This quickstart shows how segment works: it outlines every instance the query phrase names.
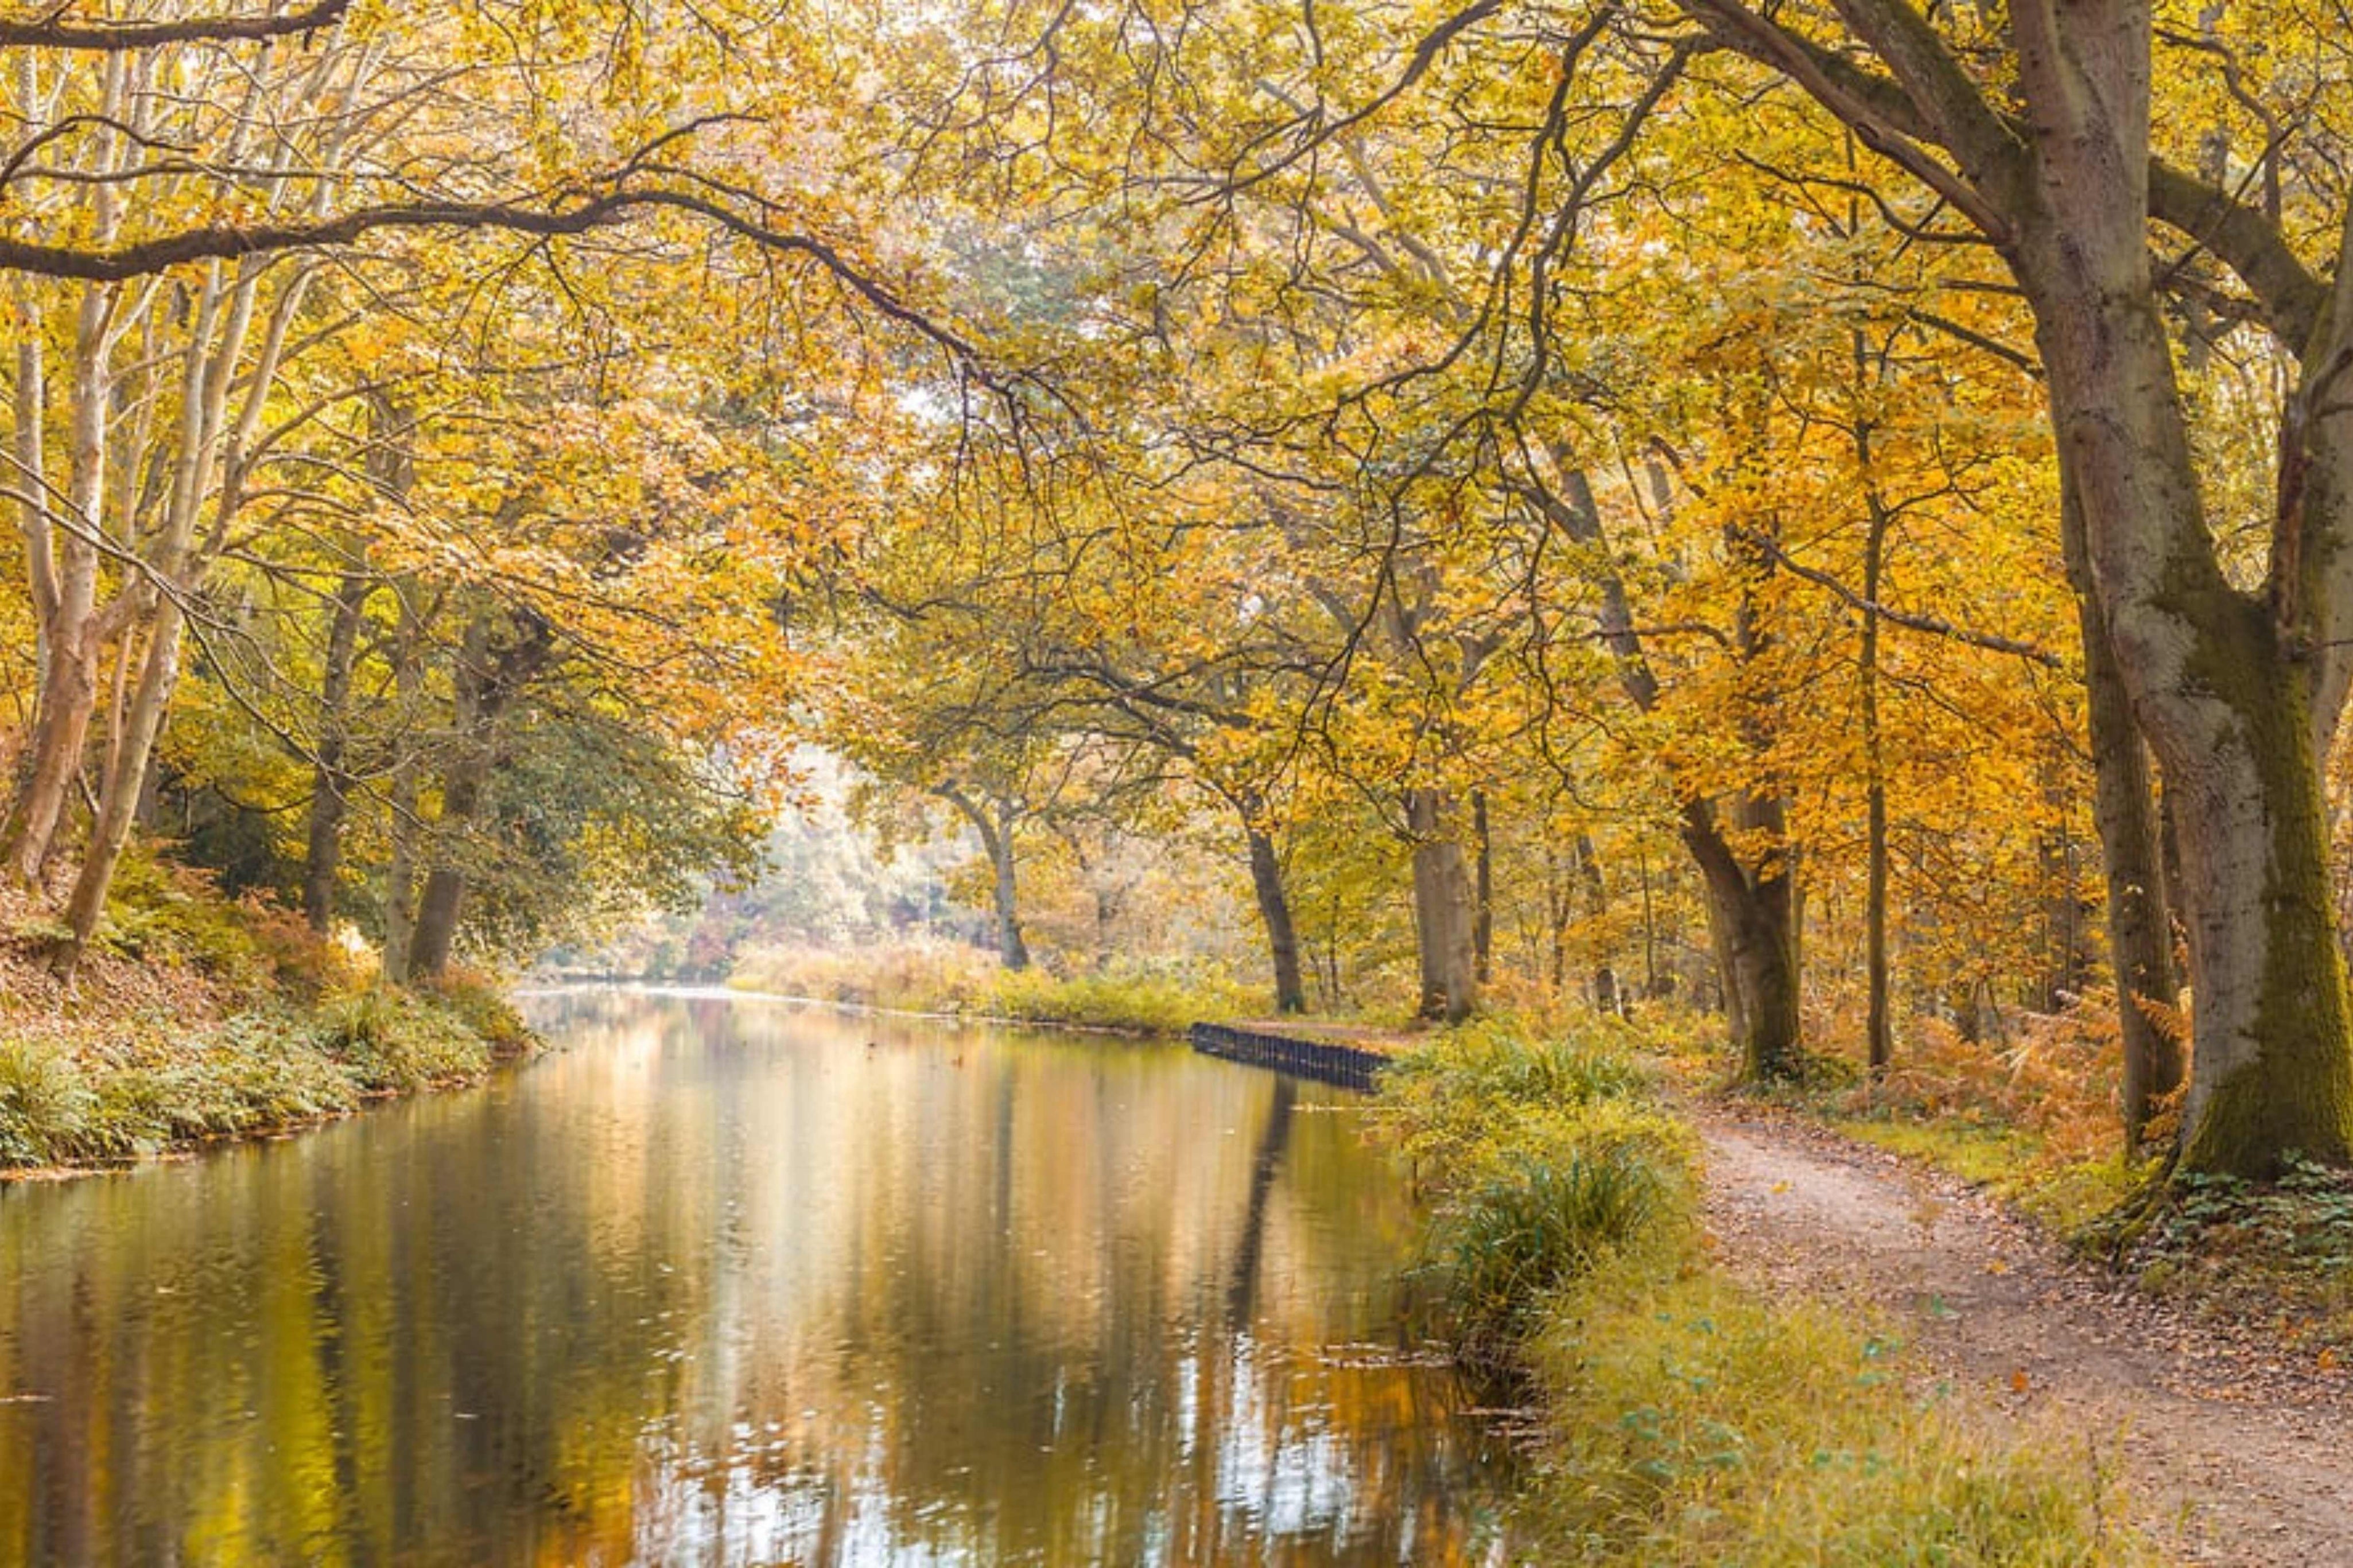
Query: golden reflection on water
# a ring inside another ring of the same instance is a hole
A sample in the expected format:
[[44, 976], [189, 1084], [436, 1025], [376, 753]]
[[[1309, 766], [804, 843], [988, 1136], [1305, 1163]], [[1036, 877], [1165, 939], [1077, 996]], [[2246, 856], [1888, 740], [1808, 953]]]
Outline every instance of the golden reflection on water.
[[959, 1030], [716, 998], [588, 991], [539, 999], [538, 1016], [569, 1050], [483, 1089], [387, 1110], [315, 1134], [113, 1178], [0, 1190], [0, 1563], [1434, 1563], [1478, 1560], [1491, 1437], [1452, 1413], [1464, 1402], [1446, 1373], [1403, 1357], [1391, 1283], [1414, 1226], [1395, 1175], [1362, 1145], [1346, 1096], [1166, 1047]]

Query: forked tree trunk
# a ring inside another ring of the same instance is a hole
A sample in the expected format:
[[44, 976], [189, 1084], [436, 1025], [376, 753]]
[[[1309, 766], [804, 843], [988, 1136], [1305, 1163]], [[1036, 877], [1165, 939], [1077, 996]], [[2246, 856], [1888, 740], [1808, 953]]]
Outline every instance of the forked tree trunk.
[[1767, 1083], [1795, 1078], [1802, 1067], [1799, 975], [1795, 939], [1795, 889], [1785, 860], [1778, 855], [1760, 867], [1751, 866], [1733, 850], [1705, 804], [1694, 803], [1685, 808], [1682, 837], [1702, 872], [1706, 909], [1732, 1036], [1746, 1082]]
[[2084, 38], [2079, 57], [2063, 59], [2041, 46], [2021, 51], [2031, 91], [2074, 113], [2038, 141], [2038, 196], [2011, 256], [2034, 307], [2055, 426], [2083, 515], [2092, 579], [2137, 721], [2156, 752], [2178, 819], [2195, 1001], [2193, 1074], [2184, 1106], [2183, 1169], [2270, 1176], [2291, 1152], [2334, 1163], [2353, 1162], [2353, 1035], [2330, 896], [2327, 825], [2317, 739], [2333, 727], [2334, 712], [2314, 698], [2323, 650], [2311, 645], [2321, 563], [2297, 560], [2306, 520], [2290, 502], [2274, 542], [2272, 591], [2262, 598], [2241, 593], [2222, 574], [2204, 518], [2171, 352], [2148, 269], [2146, 185], [2148, 38], [2145, 14], [2135, 26]]
[[1447, 800], [1440, 790], [1419, 788], [1407, 792], [1407, 819], [1412, 837], [1411, 868], [1420, 991], [1418, 1011], [1420, 1017], [1456, 1023], [1469, 1017], [1478, 1005], [1472, 878], [1461, 843], [1451, 835]]
[[1271, 836], [1254, 826], [1248, 830], [1248, 849], [1254, 895], [1266, 933], [1274, 977], [1277, 1012], [1283, 1014], [1300, 1014], [1306, 1010], [1297, 934], [1277, 852]]
[[99, 812], [71, 890], [64, 917], [67, 932], [58, 952], [58, 968], [70, 973], [102, 921], [113, 874], [126, 847], [155, 746], [181, 672], [179, 655], [183, 616], [178, 602], [166, 596], [157, 608], [140, 676], [113, 764], [103, 784]]
[[1015, 834], [1022, 812], [1018, 803], [995, 797], [976, 798], [951, 783], [937, 786], [934, 792], [954, 805], [976, 829], [991, 868], [991, 889], [1000, 964], [1006, 970], [1018, 972], [1029, 968], [1031, 961], [1020, 921]]

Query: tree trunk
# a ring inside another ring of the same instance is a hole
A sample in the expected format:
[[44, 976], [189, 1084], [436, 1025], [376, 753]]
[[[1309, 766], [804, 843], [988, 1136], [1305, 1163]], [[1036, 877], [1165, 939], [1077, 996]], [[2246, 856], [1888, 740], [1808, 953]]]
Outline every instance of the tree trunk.
[[[413, 744], [403, 744], [394, 762], [389, 791], [388, 852], [383, 892], [382, 977], [388, 984], [405, 985], [409, 978], [408, 955], [415, 931], [416, 848], [419, 803], [419, 761]], [[393, 655], [396, 730], [413, 724], [423, 701], [422, 628], [415, 603], [416, 584], [406, 580], [396, 583], [398, 606]]]
[[1254, 826], [1248, 829], [1248, 849], [1254, 894], [1266, 932], [1275, 981], [1276, 1008], [1280, 1014], [1299, 1014], [1306, 1011], [1297, 935], [1277, 853], [1271, 837]]
[[991, 868], [992, 898], [1001, 967], [1017, 972], [1028, 969], [1031, 962], [1019, 918], [1017, 861], [1014, 838], [1022, 810], [1018, 803], [996, 797], [976, 798], [953, 783], [937, 785], [934, 792], [955, 807], [976, 827]]
[[334, 918], [343, 832], [352, 779], [343, 765], [347, 744], [347, 710], [363, 612], [374, 580], [353, 572], [343, 577], [332, 603], [321, 689], [321, 723], [318, 736], [307, 825], [303, 909], [310, 930], [322, 936], [328, 932]]
[[[1761, 839], [1767, 847], [1762, 858], [1735, 853], [1718, 821], [1716, 808], [1704, 798], [1687, 799], [1680, 834], [1701, 869], [1721, 988], [1746, 1078], [1758, 1082], [1795, 1076], [1800, 1067], [1796, 882], [1788, 844], [1785, 804], [1772, 795], [1755, 795], [1733, 802], [1745, 837]], [[1623, 580], [1615, 571], [1603, 571], [1597, 581], [1599, 629], [1630, 701], [1646, 714], [1658, 708], [1661, 689], [1645, 656]], [[1572, 539], [1590, 546], [1607, 543], [1588, 477], [1564, 459], [1561, 495], [1537, 487], [1532, 499]], [[1752, 587], [1745, 584], [1736, 616], [1735, 644], [1743, 661], [1754, 660], [1768, 641], [1755, 609]], [[1771, 553], [1743, 531], [1726, 529], [1727, 550], [1751, 584], [1770, 574]], [[1768, 747], [1771, 714], [1752, 701], [1738, 720], [1743, 745], [1761, 755]], [[1646, 952], [1654, 994], [1660, 986], [1645, 867]]]
[[64, 634], [47, 639], [47, 660], [25, 772], [10, 819], [7, 856], [10, 870], [18, 880], [31, 887], [41, 882], [81, 763], [98, 690], [98, 649], [90, 646], [79, 628], [69, 628], [70, 616], [60, 616], [58, 623]]
[[[26, 548], [43, 658], [42, 679], [31, 742], [10, 816], [6, 852], [12, 874], [29, 886], [42, 881], [79, 771], [99, 691], [99, 668], [106, 636], [98, 605], [100, 552], [88, 535], [104, 508], [111, 390], [107, 327], [117, 290], [111, 285], [86, 289], [79, 310], [71, 405], [70, 470], [65, 504], [73, 525], [56, 529], [45, 505], [26, 519]], [[39, 386], [19, 388], [18, 419], [36, 422], [45, 416]], [[18, 452], [37, 461], [40, 448], [38, 430], [19, 426]], [[37, 471], [26, 477], [27, 488], [38, 491]]]
[[1473, 842], [1475, 847], [1475, 870], [1473, 942], [1475, 983], [1482, 988], [1492, 983], [1493, 916], [1493, 849], [1487, 795], [1482, 790], [1472, 793]]
[[1460, 1023], [1476, 1010], [1477, 992], [1472, 881], [1461, 844], [1449, 835], [1447, 801], [1440, 790], [1419, 788], [1407, 792], [1408, 826], [1413, 838], [1411, 857], [1415, 921], [1420, 975], [1419, 1017]]
[[1705, 803], [1692, 803], [1683, 813], [1683, 837], [1702, 871], [1708, 917], [1732, 1036], [1746, 1081], [1764, 1083], [1796, 1078], [1801, 1067], [1799, 994], [1794, 940], [1794, 887], [1784, 859], [1778, 856], [1753, 868], [1734, 852]]
[[[1883, 586], [1885, 549], [1894, 517], [1878, 485], [1869, 422], [1858, 422], [1855, 433], [1858, 466], [1863, 479], [1867, 517], [1862, 591], [1863, 605], [1859, 653], [1860, 704], [1865, 764], [1866, 852], [1865, 900], [1866, 1061], [1873, 1078], [1883, 1076], [1892, 1063], [1894, 1046], [1891, 968], [1888, 936], [1889, 853], [1888, 802], [1880, 705], [1880, 606]], [[1861, 330], [1854, 338], [1859, 377], [1867, 374], [1868, 361]]]
[[1009, 804], [999, 803], [1000, 823], [997, 834], [989, 841], [993, 871], [993, 894], [998, 924], [1000, 958], [1004, 967], [1013, 971], [1027, 970], [1031, 962], [1019, 919], [1013, 837], [1017, 809]]
[[2141, 1005], [2147, 1001], [2168, 1009], [2178, 1006], [2159, 810], [2154, 797], [2143, 742], [2132, 721], [2124, 678], [2095, 602], [2080, 504], [2063, 474], [2063, 543], [2076, 599], [2084, 653], [2089, 737], [2094, 776], [2094, 816], [2103, 853], [2108, 929], [2122, 1041], [2122, 1110], [2127, 1146], [2139, 1145], [2154, 1102], [2179, 1089], [2184, 1068], [2179, 1044]]
[[493, 650], [493, 612], [482, 609], [469, 620], [453, 679], [456, 752], [444, 772], [441, 809], [434, 837], [434, 859], [418, 899], [404, 979], [435, 981], [444, 974], [453, 952], [470, 877], [463, 860], [465, 842], [482, 809], [497, 757], [497, 722], [521, 685], [546, 661], [552, 644], [545, 623], [531, 619], [515, 640]]
[[2315, 685], [2322, 664], [2307, 564], [2298, 559], [2304, 521], [2291, 503], [2277, 521], [2270, 593], [2258, 598], [2235, 589], [2220, 568], [2199, 492], [2180, 392], [2149, 268], [2147, 235], [2147, 19], [2079, 58], [2060, 58], [2050, 41], [2029, 39], [2020, 53], [2031, 92], [2061, 121], [2037, 139], [2038, 188], [2010, 256], [2034, 308], [2055, 428], [2084, 516], [2091, 580], [2138, 724], [2154, 749], [2178, 816], [2195, 1005], [2192, 1075], [2184, 1110], [2183, 1169], [2268, 1177], [2291, 1152], [2337, 1163], [2353, 1162], [2353, 1032], [2332, 913], [2319, 741], [2334, 725]]
[[441, 808], [435, 828], [435, 858], [418, 896], [402, 981], [436, 981], [445, 974], [453, 952], [468, 883], [467, 871], [459, 858], [465, 839], [481, 808], [491, 762], [488, 719], [478, 696], [469, 698], [466, 689], [471, 684], [460, 674], [459, 732], [466, 748], [444, 773]]
[[[446, 974], [453, 952], [466, 889], [466, 875], [462, 868], [445, 862], [435, 865], [427, 875], [417, 905], [403, 981], [437, 981]], [[444, 823], [453, 820], [445, 802]], [[462, 823], [471, 809], [455, 818]]]
[[[1608, 910], [1608, 889], [1590, 834], [1579, 833], [1575, 841], [1576, 860], [1583, 885], [1588, 917], [1599, 925]], [[1606, 946], [1598, 951], [1592, 975], [1593, 998], [1597, 1009], [1606, 1016], [1626, 1016], [1628, 1008]]]
[[59, 970], [69, 973], [77, 964], [103, 916], [112, 878], [129, 837], [153, 752], [180, 671], [179, 658], [183, 616], [177, 599], [166, 596], [158, 605], [140, 676], [113, 765], [105, 778], [97, 817], [65, 910], [66, 935], [57, 958]]

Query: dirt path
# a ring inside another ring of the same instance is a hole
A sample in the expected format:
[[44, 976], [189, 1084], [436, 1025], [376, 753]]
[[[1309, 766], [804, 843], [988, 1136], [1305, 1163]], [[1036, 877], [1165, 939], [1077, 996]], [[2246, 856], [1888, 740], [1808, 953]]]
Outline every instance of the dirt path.
[[2284, 1365], [2258, 1352], [2212, 1350], [2192, 1326], [2063, 1256], [2031, 1226], [1969, 1188], [1795, 1121], [1743, 1119], [1714, 1109], [1698, 1117], [1708, 1152], [1708, 1223], [1721, 1257], [1738, 1272], [1775, 1289], [1862, 1301], [1897, 1317], [1933, 1363], [2001, 1420], [2042, 1421], [2092, 1439], [2103, 1458], [2120, 1460], [2136, 1511], [2189, 1563], [2316, 1568], [2353, 1566], [2353, 1395], [2343, 1378]]

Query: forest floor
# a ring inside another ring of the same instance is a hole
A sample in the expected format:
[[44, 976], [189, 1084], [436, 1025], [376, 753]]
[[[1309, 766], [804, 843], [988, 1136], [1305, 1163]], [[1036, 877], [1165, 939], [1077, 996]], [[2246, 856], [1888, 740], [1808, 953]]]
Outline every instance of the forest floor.
[[1716, 1101], [1694, 1108], [1707, 1158], [1707, 1224], [1716, 1255], [1735, 1274], [1778, 1296], [1803, 1292], [1869, 1311], [1898, 1327], [1972, 1415], [2020, 1434], [2057, 1431], [2092, 1443], [2101, 1467], [2119, 1474], [2128, 1510], [2186, 1563], [2309, 1568], [2353, 1563], [2353, 1374], [2259, 1333], [2221, 1332], [2064, 1250], [2044, 1228], [1964, 1183], [1780, 1112]]

